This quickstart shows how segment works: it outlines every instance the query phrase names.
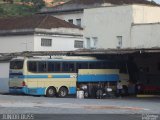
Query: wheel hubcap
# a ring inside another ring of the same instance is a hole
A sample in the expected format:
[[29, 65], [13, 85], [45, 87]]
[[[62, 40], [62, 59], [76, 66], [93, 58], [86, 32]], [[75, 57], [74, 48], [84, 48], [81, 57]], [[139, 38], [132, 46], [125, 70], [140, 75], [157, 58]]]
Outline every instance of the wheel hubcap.
[[61, 96], [65, 96], [66, 94], [66, 92], [62, 90], [61, 92]]
[[50, 95], [54, 93], [53, 89], [49, 89], [49, 91], [48, 91]]

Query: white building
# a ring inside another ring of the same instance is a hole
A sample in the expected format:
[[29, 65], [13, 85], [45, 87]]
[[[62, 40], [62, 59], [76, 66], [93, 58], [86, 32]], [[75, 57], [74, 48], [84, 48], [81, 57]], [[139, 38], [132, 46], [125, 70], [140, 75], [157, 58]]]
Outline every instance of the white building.
[[21, 51], [66, 51], [75, 50], [81, 48], [83, 48], [82, 29], [81, 28], [74, 25], [66, 22], [62, 20], [56, 18], [52, 16], [44, 15], [35, 15], [31, 16], [27, 16], [23, 17], [13, 18], [0, 19], [0, 53], [23, 52]]
[[[56, 18], [52, 16], [44, 15], [32, 15], [34, 16], [29, 16], [13, 18], [1, 18], [0, 21], [0, 53], [10, 53], [28, 51], [66, 51], [75, 50], [83, 47], [82, 28], [76, 26], [72, 24], [66, 22], [62, 20]], [[0, 82], [1, 80], [0, 89], [0, 93], [4, 93], [8, 92], [9, 71], [9, 61], [10, 60], [4, 59], [0, 60]], [[0, 57], [3, 58], [1, 55]]]
[[0, 60], [0, 83], [1, 81], [0, 88], [0, 93], [4, 93], [8, 92], [9, 88], [8, 86], [9, 78], [9, 62], [7, 61], [3, 62], [5, 61], [1, 62]]
[[112, 48], [110, 49], [123, 48], [155, 48], [160, 47], [160, 23], [159, 25], [160, 19], [160, 7], [158, 6], [144, 5], [140, 5], [134, 4], [136, 5], [127, 5], [117, 6], [103, 7], [87, 9], [84, 10], [84, 22], [85, 26], [84, 31], [85, 47], [88, 48], [101, 48], [105, 49]]
[[52, 15], [58, 18], [69, 22], [82, 27], [85, 27], [84, 18], [84, 9], [99, 7], [104, 6], [118, 5], [129, 4], [137, 3], [138, 4], [145, 4], [156, 5], [156, 3], [147, 1], [148, 0], [70, 0], [70, 1], [63, 4], [52, 7], [48, 7], [42, 8], [39, 14], [47, 14]]

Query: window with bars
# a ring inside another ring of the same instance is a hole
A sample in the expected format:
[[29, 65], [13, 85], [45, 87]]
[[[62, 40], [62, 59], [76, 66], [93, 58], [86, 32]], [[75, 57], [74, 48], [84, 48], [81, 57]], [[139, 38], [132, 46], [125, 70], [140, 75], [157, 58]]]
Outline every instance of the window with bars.
[[117, 41], [118, 39], [117, 43], [118, 42], [117, 48], [122, 48], [122, 36], [117, 36]]
[[83, 48], [83, 41], [81, 41], [75, 40], [74, 44], [74, 48]]
[[89, 49], [91, 48], [91, 41], [89, 37], [87, 37], [86, 40], [86, 48]]
[[68, 19], [68, 22], [73, 24], [73, 19]]
[[93, 48], [97, 48], [98, 38], [96, 37], [92, 37], [93, 41]]
[[41, 46], [52, 46], [52, 39], [41, 38]]
[[76, 19], [76, 25], [81, 27], [81, 19]]

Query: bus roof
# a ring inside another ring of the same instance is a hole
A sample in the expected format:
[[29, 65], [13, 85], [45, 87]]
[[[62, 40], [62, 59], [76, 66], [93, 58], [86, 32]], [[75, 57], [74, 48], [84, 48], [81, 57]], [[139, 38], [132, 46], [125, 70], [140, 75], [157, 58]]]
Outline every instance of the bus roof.
[[88, 61], [92, 60], [90, 61], [95, 60], [93, 61], [98, 60], [94, 57], [82, 56], [38, 56], [34, 57], [19, 57], [11, 59], [13, 60], [52, 60], [59, 61], [63, 60], [70, 61], [84, 61], [82, 60], [86, 61], [87, 59]]

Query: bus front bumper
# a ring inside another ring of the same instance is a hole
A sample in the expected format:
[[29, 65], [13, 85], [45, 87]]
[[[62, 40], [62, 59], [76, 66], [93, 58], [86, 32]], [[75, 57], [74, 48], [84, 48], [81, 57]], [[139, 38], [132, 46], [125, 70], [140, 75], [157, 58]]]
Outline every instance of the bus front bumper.
[[27, 94], [27, 88], [25, 87], [9, 87], [9, 93], [14, 94]]

